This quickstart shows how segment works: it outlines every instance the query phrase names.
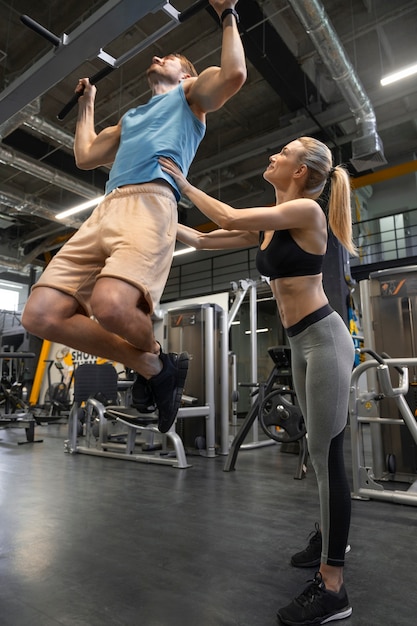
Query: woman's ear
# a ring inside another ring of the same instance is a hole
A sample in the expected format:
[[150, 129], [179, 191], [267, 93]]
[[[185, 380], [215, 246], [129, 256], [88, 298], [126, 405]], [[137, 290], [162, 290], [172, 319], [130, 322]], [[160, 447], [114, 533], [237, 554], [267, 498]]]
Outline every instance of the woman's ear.
[[294, 177], [299, 178], [301, 178], [306, 175], [308, 170], [307, 166], [303, 163], [299, 165], [297, 169], [294, 173]]

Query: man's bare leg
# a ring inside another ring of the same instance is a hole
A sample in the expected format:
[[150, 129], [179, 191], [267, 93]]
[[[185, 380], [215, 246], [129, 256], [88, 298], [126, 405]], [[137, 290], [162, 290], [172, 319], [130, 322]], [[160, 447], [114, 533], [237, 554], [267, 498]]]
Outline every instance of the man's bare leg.
[[78, 302], [71, 296], [57, 290], [41, 286], [34, 289], [23, 312], [22, 323], [28, 332], [48, 340], [61, 343], [73, 348], [120, 363], [138, 372], [147, 379], [161, 371], [161, 363], [158, 357], [159, 347], [153, 336], [152, 321], [149, 315], [139, 308], [142, 293], [133, 286], [113, 278], [103, 278], [98, 280], [92, 299], [92, 305], [97, 321], [91, 319], [79, 312]]
[[78, 303], [73, 297], [51, 288], [40, 286], [33, 291], [26, 305], [21, 322], [29, 332], [49, 340], [62, 343], [76, 349], [120, 363], [136, 371], [144, 380], [137, 377], [132, 389], [137, 385], [145, 391], [143, 403], [149, 395], [155, 402], [158, 409], [158, 429], [166, 434], [174, 422], [180, 404], [188, 368], [188, 356], [185, 352], [179, 355], [161, 353], [159, 344], [154, 340], [152, 320], [146, 310], [146, 303], [140, 291], [128, 283], [113, 278], [102, 278], [97, 281], [91, 300], [91, 305], [96, 321], [80, 313]]

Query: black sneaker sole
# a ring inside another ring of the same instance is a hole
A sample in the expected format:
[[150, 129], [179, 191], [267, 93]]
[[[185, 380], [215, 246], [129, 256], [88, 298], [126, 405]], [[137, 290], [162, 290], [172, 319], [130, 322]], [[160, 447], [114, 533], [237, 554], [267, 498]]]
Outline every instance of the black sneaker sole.
[[340, 620], [348, 618], [352, 615], [352, 607], [345, 607], [344, 609], [335, 612], [326, 616], [317, 617], [312, 620], [304, 621], [295, 621], [281, 616], [280, 611], [277, 612], [277, 616], [282, 624], [284, 624], [287, 626], [320, 626], [331, 622]]
[[189, 361], [189, 356], [187, 352], [182, 352], [177, 357], [175, 365], [176, 366], [177, 374], [176, 386], [174, 391], [173, 408], [169, 421], [163, 420], [159, 420], [158, 427], [161, 433], [165, 433], [169, 431], [175, 421], [179, 407], [180, 407], [183, 391], [188, 371]]
[[298, 563], [291, 560], [291, 564], [293, 567], [302, 568], [308, 568], [319, 567], [321, 562], [321, 558], [318, 558], [313, 561], [305, 562], [300, 562]]
[[[321, 562], [321, 557], [318, 557], [320, 558], [307, 562], [308, 561], [300, 562], [294, 562], [292, 558], [291, 560], [291, 564], [293, 567], [302, 568], [315, 568], [320, 566]], [[348, 544], [346, 547], [345, 554], [346, 554], [351, 551], [351, 546]]]

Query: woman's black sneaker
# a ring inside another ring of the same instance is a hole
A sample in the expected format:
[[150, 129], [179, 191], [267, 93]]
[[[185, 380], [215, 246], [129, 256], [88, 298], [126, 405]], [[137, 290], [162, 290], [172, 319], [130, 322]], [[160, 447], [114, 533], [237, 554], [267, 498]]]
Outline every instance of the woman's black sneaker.
[[320, 572], [316, 572], [314, 579], [301, 595], [296, 598], [289, 604], [277, 612], [278, 617], [282, 623], [288, 626], [317, 626], [349, 617], [352, 613], [345, 587], [343, 585], [338, 593], [326, 589]]
[[321, 561], [322, 541], [322, 537], [318, 522], [315, 525], [315, 530], [309, 536], [309, 543], [305, 549], [295, 554], [291, 558], [291, 564], [295, 567], [305, 568], [314, 567], [319, 567]]
[[[312, 531], [309, 536], [309, 543], [305, 549], [295, 554], [291, 558], [291, 563], [294, 567], [307, 568], [319, 567], [321, 562], [322, 540], [321, 533], [318, 522], [315, 525], [315, 531]], [[345, 554], [349, 552], [352, 549], [348, 543], [345, 550]]]

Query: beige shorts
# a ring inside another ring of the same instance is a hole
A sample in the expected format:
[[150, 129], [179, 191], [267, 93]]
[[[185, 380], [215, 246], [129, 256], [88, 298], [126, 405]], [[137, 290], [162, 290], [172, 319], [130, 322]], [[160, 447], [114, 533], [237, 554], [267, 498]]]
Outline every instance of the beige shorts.
[[82, 226], [60, 250], [51, 261], [34, 287], [51, 287], [73, 296], [88, 315], [92, 315], [90, 300], [96, 281], [101, 277], [114, 277], [132, 284], [142, 292], [149, 305], [151, 314], [158, 304], [170, 272], [177, 228], [177, 204], [173, 191], [165, 184], [148, 183], [139, 185], [132, 185], [113, 190], [100, 204]]

